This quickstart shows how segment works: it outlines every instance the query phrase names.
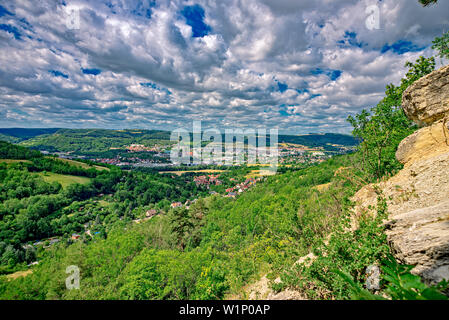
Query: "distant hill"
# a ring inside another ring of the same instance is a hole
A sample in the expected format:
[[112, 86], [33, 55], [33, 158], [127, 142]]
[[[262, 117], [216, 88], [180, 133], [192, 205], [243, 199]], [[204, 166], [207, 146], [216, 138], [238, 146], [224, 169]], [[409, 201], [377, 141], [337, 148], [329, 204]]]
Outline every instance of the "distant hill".
[[149, 146], [157, 144], [167, 144], [170, 139], [170, 132], [157, 130], [119, 130], [97, 129], [60, 129], [51, 134], [46, 134], [35, 136], [27, 140], [20, 141], [20, 144], [38, 150], [44, 150], [52, 152], [72, 152], [77, 154], [90, 155], [95, 155], [99, 153], [103, 153], [132, 144], [143, 144]]
[[[39, 150], [44, 150], [52, 152], [70, 152], [87, 155], [109, 152], [113, 149], [122, 148], [127, 145], [134, 144], [143, 144], [147, 146], [151, 146], [157, 144], [169, 144], [170, 136], [170, 131], [152, 130], [119, 130], [97, 129], [60, 129], [56, 128], [44, 129], [7, 128], [9, 129], [0, 129], [0, 140], [6, 141]], [[358, 140], [349, 135], [330, 133], [324, 134], [294, 135], [279, 135], [278, 140], [279, 143], [289, 143], [303, 145], [309, 147], [322, 147], [326, 150], [332, 151], [336, 149], [332, 144], [347, 146], [354, 146], [358, 144]], [[269, 143], [269, 135], [267, 139]]]
[[356, 138], [350, 135], [330, 133], [325, 134], [314, 134], [294, 136], [292, 135], [281, 135], [278, 137], [279, 143], [287, 143], [298, 144], [310, 147], [317, 147], [321, 146], [325, 147], [329, 144], [336, 144], [346, 146], [356, 146], [359, 142]]
[[0, 128], [0, 140], [8, 141], [8, 139], [17, 141], [18, 142], [32, 138], [38, 136], [48, 134], [52, 134], [56, 132], [61, 129], [55, 128]]

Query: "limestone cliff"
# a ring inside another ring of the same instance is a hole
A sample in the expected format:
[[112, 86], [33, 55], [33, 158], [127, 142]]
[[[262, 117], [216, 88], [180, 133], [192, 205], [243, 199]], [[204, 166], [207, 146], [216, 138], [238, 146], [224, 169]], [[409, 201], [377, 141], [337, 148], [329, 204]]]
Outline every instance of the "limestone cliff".
[[357, 193], [354, 198], [356, 202], [355, 213], [359, 214], [364, 211], [369, 211], [376, 203], [377, 194], [374, 190], [377, 186], [387, 199], [389, 218], [386, 222], [388, 240], [397, 257], [401, 262], [415, 266], [413, 272], [422, 276], [427, 283], [435, 283], [449, 278], [449, 120], [449, 66], [446, 66], [420, 79], [407, 89], [403, 96], [403, 109], [408, 117], [423, 127], [402, 141], [397, 151], [396, 156], [399, 161], [404, 164], [404, 168], [398, 174], [386, 181], [373, 185], [366, 186]]
[[402, 104], [406, 115], [412, 120], [421, 125], [429, 125], [447, 116], [449, 109], [449, 66], [446, 66], [433, 72], [417, 81], [413, 84], [404, 92]]

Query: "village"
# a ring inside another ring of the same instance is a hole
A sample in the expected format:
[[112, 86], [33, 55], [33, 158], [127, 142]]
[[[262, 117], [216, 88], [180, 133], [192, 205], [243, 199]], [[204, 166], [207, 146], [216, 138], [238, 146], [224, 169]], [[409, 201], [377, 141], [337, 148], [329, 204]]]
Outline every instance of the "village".
[[[114, 157], [92, 157], [72, 154], [71, 152], [54, 152], [42, 151], [42, 153], [55, 155], [61, 158], [70, 159], [77, 159], [88, 160], [96, 162], [120, 167], [149, 168], [168, 168], [176, 166], [170, 159], [171, 145], [155, 145], [148, 147], [142, 144], [132, 144], [121, 148], [111, 148], [111, 150], [122, 150]], [[277, 155], [271, 152], [269, 148], [263, 148], [257, 151], [267, 155], [263, 160], [267, 163], [277, 160], [278, 164], [283, 165], [289, 165], [313, 163], [320, 163], [336, 155], [349, 153], [354, 151], [354, 147], [335, 144], [327, 144], [334, 149], [331, 152], [322, 146], [314, 148], [296, 144], [288, 143], [279, 143]], [[207, 164], [214, 166], [236, 166], [248, 164], [248, 156], [246, 153], [247, 149], [236, 147], [232, 156], [225, 152], [221, 159], [209, 159]], [[244, 154], [240, 159], [234, 155]], [[195, 167], [194, 163], [186, 166]], [[193, 156], [193, 152], [190, 152], [190, 156]], [[213, 146], [212, 142], [209, 147]], [[205, 163], [200, 164], [205, 166]]]
[[[137, 156], [131, 157], [126, 157], [119, 154], [114, 158], [92, 158], [81, 156], [72, 155], [71, 153], [51, 153], [61, 158], [70, 159], [86, 159], [101, 163], [123, 167], [136, 167], [169, 168], [175, 166], [170, 161], [170, 150], [158, 145], [147, 147], [141, 144], [132, 144], [121, 149], [128, 153], [149, 153], [155, 156], [148, 159], [142, 159]], [[353, 148], [340, 145], [331, 145], [339, 150], [335, 152], [326, 151], [323, 147], [312, 148], [300, 145], [284, 143], [279, 145], [278, 154], [278, 162], [280, 165], [289, 166], [300, 164], [320, 163], [337, 154], [341, 154], [352, 152]], [[221, 194], [215, 191], [210, 191], [209, 194], [235, 199], [238, 195], [247, 191], [252, 187], [265, 178], [261, 176], [259, 177], [248, 177], [242, 182], [238, 184], [236, 179], [230, 177], [230, 181], [236, 182], [234, 186], [228, 188]], [[220, 174], [205, 174], [192, 177], [197, 187], [201, 187], [210, 190], [212, 186], [220, 186], [224, 183], [220, 178]], [[84, 234], [79, 234], [75, 233], [70, 236], [70, 241], [77, 241], [92, 238], [100, 232], [92, 234], [88, 224], [86, 224]], [[55, 237], [41, 240], [32, 243], [34, 247], [41, 246], [48, 248], [60, 242], [61, 239]], [[159, 214], [164, 213], [155, 209], [147, 210], [144, 217], [132, 220], [135, 223], [141, 223], [150, 219]], [[199, 199], [188, 200], [184, 203], [178, 202], [174, 202], [170, 204], [170, 209], [185, 208], [187, 209]], [[232, 160], [225, 157], [223, 160]], [[51, 154], [44, 151], [43, 154]]]

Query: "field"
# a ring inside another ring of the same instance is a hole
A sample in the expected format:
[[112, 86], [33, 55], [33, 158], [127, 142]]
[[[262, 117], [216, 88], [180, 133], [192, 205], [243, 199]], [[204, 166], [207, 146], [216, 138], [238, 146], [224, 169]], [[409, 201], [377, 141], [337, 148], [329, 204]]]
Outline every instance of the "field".
[[174, 174], [180, 176], [186, 173], [220, 173], [226, 171], [224, 170], [194, 170], [190, 171], [163, 171], [158, 173], [163, 174]]
[[31, 163], [31, 161], [27, 160], [21, 160], [5, 159], [0, 159], [0, 163], [5, 163], [9, 164], [16, 163]]
[[261, 169], [256, 170], [253, 170], [248, 174], [244, 177], [248, 179], [253, 178], [257, 178], [265, 176], [273, 175], [274, 174], [270, 171], [266, 169]]
[[88, 164], [81, 162], [73, 160], [68, 159], [58, 158], [58, 160], [69, 163], [71, 165], [83, 168], [84, 169], [89, 169], [94, 168], [97, 170], [105, 170], [109, 171], [109, 168], [104, 167], [100, 166], [95, 166], [97, 165], [92, 166]]
[[65, 188], [73, 184], [88, 184], [90, 181], [90, 179], [86, 177], [83, 177], [68, 175], [57, 174], [57, 173], [42, 172], [38, 174], [41, 175], [47, 183], [57, 182], [61, 184], [63, 188]]

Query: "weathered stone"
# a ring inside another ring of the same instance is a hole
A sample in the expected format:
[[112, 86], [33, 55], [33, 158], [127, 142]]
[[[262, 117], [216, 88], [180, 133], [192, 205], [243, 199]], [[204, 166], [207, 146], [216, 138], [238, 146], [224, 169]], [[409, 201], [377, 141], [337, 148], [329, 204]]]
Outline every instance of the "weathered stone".
[[367, 278], [365, 285], [367, 289], [371, 291], [375, 291], [380, 289], [380, 277], [381, 273], [380, 272], [380, 268], [376, 265], [371, 265], [367, 268], [366, 272]]
[[403, 164], [409, 165], [414, 162], [419, 160], [423, 160], [430, 157], [433, 157], [439, 154], [449, 152], [449, 123], [446, 123], [442, 120], [441, 120], [427, 127], [421, 128], [403, 140], [398, 147], [396, 154], [396, 159]]
[[416, 266], [412, 272], [420, 275], [427, 283], [435, 283], [444, 278], [449, 280], [449, 150], [445, 153], [436, 155], [429, 150], [427, 156], [420, 159], [414, 159], [397, 174], [386, 181], [373, 185], [364, 186], [353, 198], [356, 203], [354, 210], [354, 217], [360, 216], [370, 212], [374, 215], [377, 201], [377, 194], [374, 190], [376, 186], [380, 190], [387, 201], [389, 217], [385, 224], [387, 228], [387, 238], [395, 253], [395, 257], [404, 263]]
[[418, 209], [395, 216], [388, 223], [389, 230], [387, 232], [388, 239], [393, 249], [396, 253], [396, 257], [404, 263], [417, 266], [413, 269], [413, 273], [421, 275], [428, 282], [434, 284], [444, 279], [449, 279], [449, 200], [434, 206]]
[[418, 80], [413, 84], [404, 92], [402, 100], [402, 106], [404, 111], [409, 118], [420, 125], [428, 125], [441, 119], [448, 115], [449, 115], [449, 66], [441, 68]]

